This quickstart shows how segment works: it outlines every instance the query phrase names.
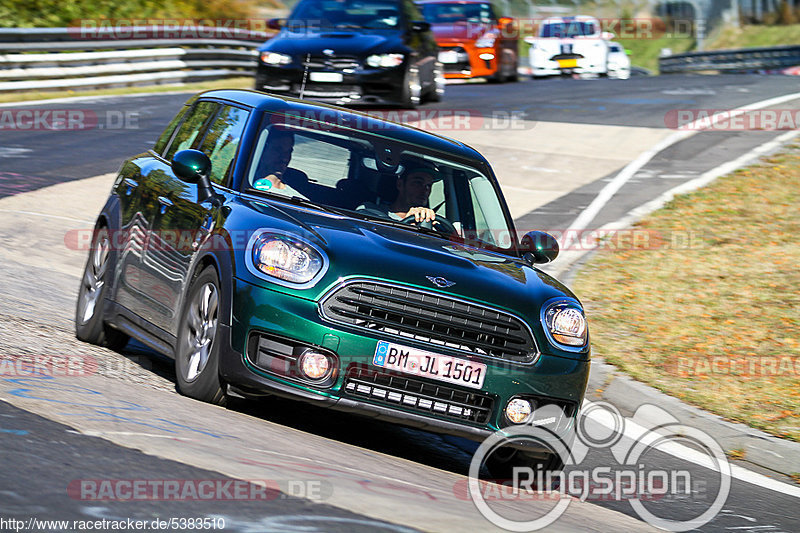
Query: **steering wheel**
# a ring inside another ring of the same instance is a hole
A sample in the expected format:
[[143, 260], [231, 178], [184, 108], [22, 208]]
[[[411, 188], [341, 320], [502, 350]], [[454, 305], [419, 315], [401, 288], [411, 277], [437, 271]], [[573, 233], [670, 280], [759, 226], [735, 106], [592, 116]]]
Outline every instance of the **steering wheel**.
[[[450, 221], [443, 217], [438, 217], [432, 221], [427, 220], [417, 223], [416, 220], [415, 215], [410, 215], [401, 220], [401, 223], [408, 224], [418, 224], [420, 228], [431, 229], [447, 235], [457, 234], [458, 233], [454, 225]], [[434, 227], [435, 224], [440, 227]]]

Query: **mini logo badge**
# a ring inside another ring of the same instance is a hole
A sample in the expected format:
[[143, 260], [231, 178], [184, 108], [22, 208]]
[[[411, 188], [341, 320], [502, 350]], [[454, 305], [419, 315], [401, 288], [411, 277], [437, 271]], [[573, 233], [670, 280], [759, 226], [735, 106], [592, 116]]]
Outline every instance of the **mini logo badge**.
[[329, 56], [333, 56], [334, 54], [334, 50], [330, 49], [324, 49], [323, 52], [324, 55]]
[[426, 276], [426, 278], [439, 288], [448, 288], [456, 284], [454, 282], [450, 281], [442, 277]]

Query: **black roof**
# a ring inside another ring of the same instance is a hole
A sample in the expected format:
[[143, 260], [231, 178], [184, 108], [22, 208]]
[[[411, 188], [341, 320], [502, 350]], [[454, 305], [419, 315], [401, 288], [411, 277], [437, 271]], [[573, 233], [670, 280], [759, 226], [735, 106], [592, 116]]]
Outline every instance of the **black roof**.
[[200, 97], [211, 97], [243, 104], [258, 110], [298, 115], [304, 117], [334, 118], [329, 114], [336, 113], [335, 122], [347, 128], [348, 122], [358, 128], [373, 132], [378, 132], [383, 136], [401, 142], [424, 146], [431, 149], [456, 155], [466, 159], [477, 160], [488, 165], [486, 159], [474, 149], [459, 141], [415, 128], [407, 125], [385, 120], [360, 112], [337, 106], [269, 94], [253, 90], [237, 89], [216, 89], [197, 94], [190, 99], [189, 103]]

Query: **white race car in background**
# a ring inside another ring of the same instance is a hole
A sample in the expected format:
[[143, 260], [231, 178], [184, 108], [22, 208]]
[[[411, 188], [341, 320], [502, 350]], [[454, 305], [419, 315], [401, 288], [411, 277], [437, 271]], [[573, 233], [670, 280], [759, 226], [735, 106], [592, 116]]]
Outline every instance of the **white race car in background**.
[[611, 51], [612, 45], [620, 46], [609, 41], [615, 36], [608, 32], [603, 32], [600, 23], [596, 18], [587, 16], [572, 16], [568, 17], [548, 17], [540, 24], [538, 37], [529, 37], [524, 40], [530, 44], [529, 59], [533, 77], [538, 77], [568, 74], [588, 74], [602, 76], [610, 75], [627, 78], [630, 74], [630, 62], [622, 49], [623, 60], [617, 53]]
[[631, 62], [624, 47], [621, 44], [613, 42], [609, 42], [609, 49], [607, 62], [608, 70], [608, 77], [620, 79], [629, 79], [631, 72]]

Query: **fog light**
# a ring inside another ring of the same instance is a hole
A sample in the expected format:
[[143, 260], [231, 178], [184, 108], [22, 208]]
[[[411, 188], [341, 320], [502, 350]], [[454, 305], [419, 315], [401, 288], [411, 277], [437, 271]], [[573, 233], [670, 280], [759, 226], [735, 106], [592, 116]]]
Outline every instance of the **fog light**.
[[329, 374], [331, 367], [330, 362], [328, 357], [321, 353], [313, 351], [308, 351], [301, 355], [300, 359], [298, 362], [301, 373], [306, 377], [313, 380], [320, 380], [324, 378]]
[[531, 403], [523, 399], [517, 398], [511, 400], [506, 407], [505, 410], [506, 417], [514, 424], [521, 424], [528, 420], [532, 411]]

